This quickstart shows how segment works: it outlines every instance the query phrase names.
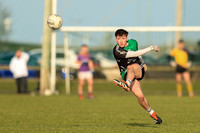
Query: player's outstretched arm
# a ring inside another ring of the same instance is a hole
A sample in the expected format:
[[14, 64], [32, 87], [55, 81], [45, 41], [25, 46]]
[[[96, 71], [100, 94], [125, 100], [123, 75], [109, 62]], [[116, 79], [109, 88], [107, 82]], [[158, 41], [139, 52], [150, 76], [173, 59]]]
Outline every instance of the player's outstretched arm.
[[137, 51], [128, 51], [125, 58], [135, 57], [143, 55], [151, 51], [154, 51], [159, 52], [160, 51], [158, 46], [151, 46]]

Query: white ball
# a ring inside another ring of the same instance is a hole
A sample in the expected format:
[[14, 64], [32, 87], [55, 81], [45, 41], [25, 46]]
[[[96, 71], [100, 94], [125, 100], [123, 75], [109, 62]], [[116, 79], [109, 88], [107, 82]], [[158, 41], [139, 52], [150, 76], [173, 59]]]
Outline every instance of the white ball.
[[53, 14], [49, 16], [47, 22], [47, 23], [50, 28], [55, 30], [60, 28], [61, 27], [63, 22], [61, 17], [60, 16], [56, 14]]

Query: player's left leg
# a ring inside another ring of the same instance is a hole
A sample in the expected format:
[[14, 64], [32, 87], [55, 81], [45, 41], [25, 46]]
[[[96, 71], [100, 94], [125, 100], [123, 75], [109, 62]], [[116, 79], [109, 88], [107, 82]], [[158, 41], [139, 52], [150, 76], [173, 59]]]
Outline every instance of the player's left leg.
[[93, 93], [93, 77], [91, 77], [87, 79], [88, 85], [88, 97], [89, 99], [93, 99], [94, 98]]
[[149, 105], [148, 101], [147, 100], [144, 96], [144, 95], [140, 86], [140, 84], [138, 80], [134, 80], [136, 81], [132, 82], [131, 86], [131, 90], [136, 97], [137, 97], [138, 101], [138, 102], [149, 114], [153, 119], [154, 120], [156, 124], [161, 124], [162, 122], [161, 118], [159, 117], [158, 116], [154, 111]]
[[189, 97], [193, 97], [194, 96], [193, 89], [190, 77], [190, 73], [187, 71], [183, 73], [183, 75], [185, 82], [186, 82], [188, 91]]
[[131, 90], [133, 93], [137, 98], [140, 105], [146, 110], [148, 110], [150, 107], [146, 98], [145, 98], [140, 86], [140, 84], [138, 80], [135, 80], [134, 83], [131, 84]]

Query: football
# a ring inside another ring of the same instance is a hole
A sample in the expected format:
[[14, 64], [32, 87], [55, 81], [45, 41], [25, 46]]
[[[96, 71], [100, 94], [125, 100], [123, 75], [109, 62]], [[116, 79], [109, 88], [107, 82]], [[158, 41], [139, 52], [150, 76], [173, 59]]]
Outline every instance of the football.
[[48, 26], [52, 29], [55, 30], [59, 29], [62, 25], [63, 22], [61, 17], [60, 16], [56, 14], [53, 14], [49, 16], [47, 22]]

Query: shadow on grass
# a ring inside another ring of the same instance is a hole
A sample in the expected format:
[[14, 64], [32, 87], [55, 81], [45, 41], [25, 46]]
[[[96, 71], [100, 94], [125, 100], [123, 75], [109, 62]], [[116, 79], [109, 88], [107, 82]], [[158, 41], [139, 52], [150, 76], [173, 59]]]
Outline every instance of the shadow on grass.
[[145, 127], [158, 128], [156, 125], [145, 123], [125, 123], [124, 125], [135, 127]]

